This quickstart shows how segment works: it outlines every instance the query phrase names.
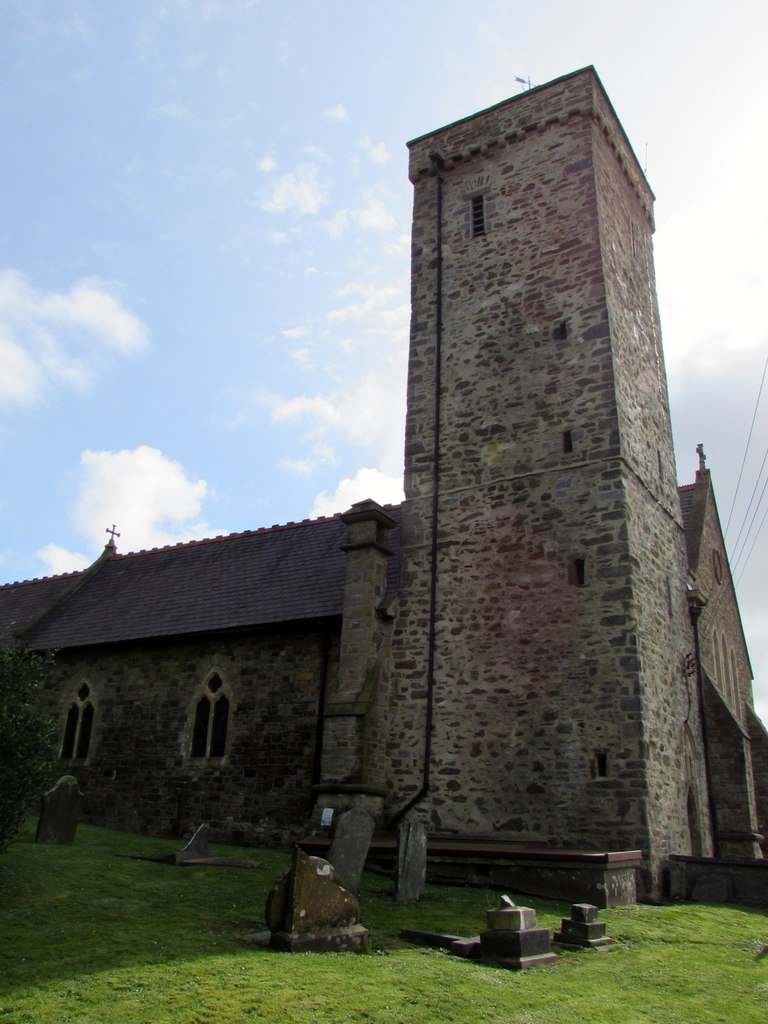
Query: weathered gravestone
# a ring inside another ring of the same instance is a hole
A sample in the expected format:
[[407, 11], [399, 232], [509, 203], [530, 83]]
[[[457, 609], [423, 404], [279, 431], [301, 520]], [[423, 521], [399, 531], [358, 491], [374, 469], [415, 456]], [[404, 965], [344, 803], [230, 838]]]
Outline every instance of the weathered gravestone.
[[294, 952], [317, 951], [363, 951], [367, 946], [368, 932], [360, 923], [359, 904], [357, 898], [342, 885], [332, 865], [324, 859], [306, 854], [295, 846], [291, 866], [273, 886], [268, 896], [266, 907], [266, 921], [271, 934], [269, 944], [274, 949]]
[[395, 898], [398, 903], [418, 899], [423, 895], [425, 889], [427, 850], [427, 839], [425, 826], [417, 819], [408, 815], [398, 826], [395, 889]]
[[487, 929], [477, 937], [466, 938], [454, 935], [413, 929], [403, 929], [400, 934], [402, 939], [422, 945], [446, 948], [454, 955], [464, 958], [480, 958], [482, 962], [513, 970], [518, 970], [555, 962], [557, 958], [552, 952], [549, 928], [536, 928], [536, 911], [530, 908], [516, 906], [508, 896], [501, 896], [501, 906], [487, 911]]
[[35, 838], [36, 843], [56, 845], [73, 844], [84, 795], [80, 792], [77, 780], [72, 776], [62, 776], [52, 788], [43, 795], [40, 815]]
[[247, 859], [215, 856], [210, 853], [208, 845], [208, 838], [209, 826], [204, 822], [195, 831], [192, 837], [184, 848], [163, 858], [167, 862], [179, 866], [208, 866], [254, 868], [259, 866], [254, 860]]
[[590, 904], [573, 904], [570, 918], [561, 919], [561, 929], [554, 934], [553, 941], [559, 945], [572, 948], [599, 948], [610, 944], [612, 940], [606, 936], [606, 924], [597, 921], [598, 908]]
[[368, 853], [375, 823], [373, 818], [361, 808], [353, 808], [342, 813], [338, 819], [327, 858], [348, 890], [356, 894]]
[[208, 834], [209, 828], [207, 823], [202, 823], [195, 831], [185, 847], [180, 851], [171, 855], [173, 862], [178, 864], [209, 857], [210, 853], [208, 845]]
[[485, 961], [510, 970], [519, 970], [556, 961], [556, 957], [551, 950], [551, 939], [549, 929], [536, 927], [536, 911], [530, 908], [516, 906], [508, 897], [504, 896], [500, 907], [487, 911], [486, 917], [488, 929], [480, 934], [480, 956]]

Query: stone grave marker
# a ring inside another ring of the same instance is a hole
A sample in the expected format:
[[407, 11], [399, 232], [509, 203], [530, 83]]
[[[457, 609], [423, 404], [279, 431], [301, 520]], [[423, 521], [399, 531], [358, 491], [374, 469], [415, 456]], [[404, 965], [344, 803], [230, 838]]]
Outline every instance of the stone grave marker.
[[410, 815], [398, 824], [395, 887], [395, 898], [398, 903], [419, 899], [425, 891], [427, 848], [427, 839], [425, 826], [416, 818]]
[[84, 796], [80, 791], [76, 778], [68, 775], [60, 778], [53, 787], [44, 794], [35, 839], [35, 843], [56, 845], [73, 844]]
[[207, 866], [252, 868], [259, 867], [258, 863], [248, 859], [215, 856], [209, 851], [208, 842], [209, 825], [202, 823], [196, 830], [186, 846], [180, 851], [168, 855], [162, 859], [166, 862], [179, 866]]
[[360, 912], [358, 898], [343, 886], [332, 865], [324, 859], [306, 854], [295, 846], [291, 866], [272, 887], [266, 903], [266, 920], [270, 933], [269, 944], [271, 948], [293, 952], [318, 951], [363, 951], [367, 946], [368, 932], [360, 923]]
[[571, 918], [561, 919], [561, 930], [554, 933], [554, 942], [561, 946], [575, 948], [592, 948], [603, 947], [611, 943], [611, 939], [606, 936], [606, 924], [597, 921], [598, 908], [590, 904], [572, 904]]
[[551, 939], [549, 929], [536, 927], [536, 911], [530, 908], [516, 906], [508, 897], [502, 897], [502, 906], [486, 912], [488, 930], [480, 933], [480, 955], [483, 960], [511, 970], [519, 970], [556, 961], [556, 957], [551, 950]]
[[203, 823], [198, 826], [187, 844], [177, 855], [178, 860], [185, 860], [201, 858], [207, 858], [210, 854], [208, 844], [208, 834], [209, 828], [207, 823]]
[[339, 815], [327, 859], [332, 865], [345, 886], [351, 892], [356, 893], [365, 864], [374, 828], [374, 818], [361, 808], [352, 808]]

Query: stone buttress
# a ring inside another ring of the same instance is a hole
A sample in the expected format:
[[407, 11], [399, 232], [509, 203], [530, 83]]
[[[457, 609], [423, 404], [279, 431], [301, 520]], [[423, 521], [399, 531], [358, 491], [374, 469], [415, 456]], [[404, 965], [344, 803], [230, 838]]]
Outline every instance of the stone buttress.
[[346, 558], [342, 624], [338, 671], [322, 700], [321, 781], [315, 788], [316, 796], [315, 819], [325, 806], [338, 811], [361, 806], [380, 822], [385, 782], [384, 744], [388, 717], [386, 682], [392, 617], [387, 610], [387, 569], [390, 556], [387, 537], [397, 522], [376, 502], [368, 500], [357, 503], [341, 517], [347, 527]]

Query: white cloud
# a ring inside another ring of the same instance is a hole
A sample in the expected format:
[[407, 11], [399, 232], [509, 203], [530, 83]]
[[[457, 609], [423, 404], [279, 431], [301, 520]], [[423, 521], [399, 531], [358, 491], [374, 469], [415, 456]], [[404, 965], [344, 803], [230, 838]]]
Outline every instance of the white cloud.
[[393, 230], [397, 223], [395, 217], [388, 211], [381, 200], [371, 198], [366, 206], [354, 211], [353, 214], [361, 227], [381, 231]]
[[[81, 456], [77, 494], [72, 513], [75, 526], [97, 553], [106, 542], [105, 531], [115, 523], [121, 536], [117, 542], [119, 551], [127, 551], [162, 546], [211, 535], [217, 531], [199, 519], [208, 488], [205, 480], [189, 480], [181, 465], [156, 449], [143, 445], [133, 450], [111, 451], [84, 451]], [[93, 560], [50, 543], [37, 553], [53, 573], [69, 571]]]
[[386, 286], [378, 286], [366, 283], [350, 283], [338, 291], [339, 296], [343, 298], [352, 295], [360, 295], [362, 299], [330, 311], [327, 318], [332, 322], [370, 322], [372, 329], [400, 329], [407, 326], [410, 309], [406, 293], [400, 288], [394, 285]]
[[58, 575], [78, 571], [88, 567], [93, 560], [82, 554], [70, 551], [58, 545], [51, 543], [36, 552], [36, 557], [42, 561], [46, 568], [46, 575]]
[[188, 109], [179, 103], [171, 102], [151, 109], [149, 110], [150, 116], [154, 117], [184, 120], [190, 119], [191, 115]]
[[403, 453], [403, 427], [405, 412], [405, 344], [384, 356], [380, 356], [376, 367], [368, 369], [356, 380], [344, 379], [332, 393], [272, 400], [272, 419], [277, 422], [304, 421], [307, 425], [306, 436], [315, 447], [320, 440], [337, 436], [349, 443], [375, 451], [379, 467], [386, 475], [394, 476], [401, 472]]
[[306, 334], [308, 330], [306, 326], [297, 326], [293, 328], [282, 330], [281, 334], [286, 337], [292, 339], [297, 339], [302, 337]]
[[[335, 445], [338, 441], [368, 449], [366, 460], [375, 459], [376, 471], [389, 478], [399, 479], [403, 462], [403, 438], [409, 309], [407, 284], [405, 280], [381, 287], [355, 281], [339, 290], [340, 297], [354, 300], [327, 313], [325, 334], [333, 339], [342, 358], [337, 362], [329, 361], [328, 373], [333, 382], [330, 388], [310, 394], [270, 397], [272, 419], [276, 422], [302, 423], [309, 452], [296, 459], [283, 461], [283, 467], [306, 473], [320, 464], [317, 460], [317, 444]], [[370, 361], [364, 359], [366, 352], [372, 353]]]
[[655, 259], [667, 364], [671, 377], [695, 374], [708, 378], [717, 378], [733, 359], [751, 351], [765, 351], [768, 334], [765, 327], [765, 309], [768, 302], [768, 269], [764, 258], [768, 241], [768, 197], [762, 180], [768, 155], [768, 138], [752, 129], [764, 112], [756, 107], [748, 117], [745, 111], [743, 126], [723, 143], [729, 158], [718, 165], [718, 175], [702, 203], [699, 195], [692, 205], [678, 205], [674, 214], [659, 221], [655, 242]]
[[124, 308], [107, 283], [96, 279], [81, 280], [65, 293], [43, 291], [32, 286], [24, 275], [15, 270], [0, 271], [0, 348], [3, 370], [0, 380], [0, 404], [30, 405], [41, 399], [51, 387], [62, 386], [83, 390], [88, 387], [113, 356], [130, 357], [141, 353], [147, 346], [146, 330], [138, 318]]
[[337, 105], [324, 111], [324, 116], [332, 120], [341, 122], [345, 122], [349, 120], [349, 116], [343, 104], [339, 102]]
[[370, 192], [363, 194], [364, 205], [355, 208], [347, 207], [337, 211], [331, 218], [324, 222], [324, 226], [333, 237], [337, 237], [346, 230], [350, 223], [354, 223], [364, 230], [389, 231], [397, 227], [397, 220], [388, 210], [383, 200]]
[[71, 324], [92, 330], [95, 338], [122, 355], [131, 355], [143, 349], [146, 343], [143, 327], [133, 315], [125, 311], [114, 298], [97, 282], [86, 280], [77, 284], [69, 293], [64, 295], [52, 293], [42, 297], [38, 305], [41, 315], [52, 323]]
[[303, 348], [292, 351], [291, 355], [292, 359], [299, 364], [303, 366], [309, 367], [312, 362], [311, 351], [307, 348]]
[[362, 147], [368, 154], [373, 162], [378, 164], [383, 163], [389, 160], [391, 156], [383, 142], [374, 144], [368, 136], [364, 136], [361, 142]]
[[397, 504], [403, 500], [403, 483], [402, 476], [392, 476], [372, 468], [360, 468], [353, 477], [342, 479], [333, 493], [321, 492], [316, 496], [314, 505], [310, 514], [312, 518], [332, 515], [347, 510], [356, 502], [370, 498], [382, 504]]
[[261, 172], [270, 172], [276, 169], [277, 163], [273, 157], [269, 156], [264, 156], [259, 162], [258, 167]]
[[348, 207], [335, 212], [332, 217], [323, 222], [323, 225], [332, 237], [338, 237], [345, 231], [349, 224], [350, 216], [350, 211]]
[[317, 168], [312, 165], [302, 165], [295, 170], [279, 177], [273, 186], [271, 198], [262, 202], [262, 208], [270, 212], [283, 212], [291, 210], [301, 214], [316, 214], [328, 199], [327, 188], [319, 182]]
[[389, 257], [397, 259], [407, 259], [410, 253], [411, 235], [405, 232], [383, 246], [382, 252]]
[[746, 211], [730, 213], [720, 225], [716, 259], [713, 253], [711, 223], [712, 211], [708, 208], [693, 208], [670, 217], [659, 230], [655, 246], [660, 298], [664, 319], [665, 354], [670, 375], [689, 374], [693, 370], [706, 376], [720, 376], [725, 358], [753, 349], [764, 350], [766, 337], [764, 310], [768, 301], [768, 277], [763, 256], [765, 236], [744, 234], [741, 227]]
[[319, 468], [325, 465], [336, 465], [338, 460], [332, 447], [321, 441], [319, 441], [312, 446], [311, 454], [300, 460], [283, 459], [279, 464], [280, 468], [289, 470], [300, 475], [309, 475]]
[[17, 344], [7, 337], [0, 336], [0, 363], [2, 370], [0, 377], [0, 406], [6, 402], [27, 405], [33, 403], [41, 393], [45, 379], [43, 373], [21, 346]]

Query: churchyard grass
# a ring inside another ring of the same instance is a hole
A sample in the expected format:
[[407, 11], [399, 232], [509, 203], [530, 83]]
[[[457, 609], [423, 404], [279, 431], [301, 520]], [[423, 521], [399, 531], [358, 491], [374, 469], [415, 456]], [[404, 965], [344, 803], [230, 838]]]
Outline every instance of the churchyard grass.
[[[637, 906], [600, 912], [614, 943], [604, 951], [561, 952], [556, 964], [515, 974], [406, 944], [398, 938], [401, 927], [414, 927], [473, 936], [484, 926], [485, 909], [498, 903], [498, 892], [431, 885], [423, 901], [398, 907], [391, 902], [392, 882], [384, 875], [365, 873], [360, 891], [364, 922], [371, 930], [371, 955], [275, 953], [241, 944], [238, 938], [263, 927], [265, 894], [288, 860], [287, 853], [216, 846], [215, 854], [255, 859], [260, 868], [178, 867], [132, 858], [161, 856], [179, 849], [181, 844], [80, 826], [73, 846], [34, 845], [32, 822], [0, 861], [0, 1024], [247, 1024], [258, 1021], [333, 1024], [637, 1024], [674, 1022], [764, 1024], [768, 1010], [768, 915], [755, 909], [712, 905]], [[516, 901], [537, 909], [539, 925], [555, 929], [570, 910], [567, 904], [521, 896]]]

